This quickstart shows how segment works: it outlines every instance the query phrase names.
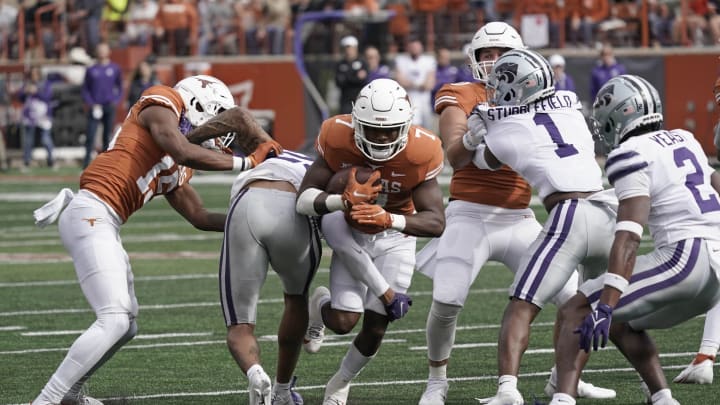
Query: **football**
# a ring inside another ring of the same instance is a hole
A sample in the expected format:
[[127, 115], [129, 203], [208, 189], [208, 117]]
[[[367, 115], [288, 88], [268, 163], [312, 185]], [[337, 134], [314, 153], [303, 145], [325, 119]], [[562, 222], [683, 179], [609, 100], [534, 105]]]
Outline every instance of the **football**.
[[[352, 167], [348, 167], [340, 170], [333, 175], [326, 186], [326, 191], [331, 194], [342, 194], [347, 184], [350, 171]], [[362, 183], [366, 182], [373, 172], [371, 168], [364, 166], [352, 166], [357, 168], [356, 177], [356, 181]]]

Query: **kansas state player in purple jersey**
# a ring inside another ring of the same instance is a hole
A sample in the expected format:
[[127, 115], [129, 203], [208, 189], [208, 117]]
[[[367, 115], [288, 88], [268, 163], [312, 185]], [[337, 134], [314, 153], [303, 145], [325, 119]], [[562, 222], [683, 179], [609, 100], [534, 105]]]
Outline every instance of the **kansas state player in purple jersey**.
[[[227, 344], [233, 358], [248, 378], [249, 405], [301, 405], [303, 401], [299, 394], [293, 390], [294, 380], [293, 375], [299, 356], [308, 322], [308, 289], [321, 259], [321, 244], [314, 218], [295, 213], [295, 196], [303, 177], [313, 160], [299, 153], [286, 151], [276, 157], [266, 160], [253, 169], [239, 174], [232, 187], [230, 208], [226, 220], [222, 252], [220, 258], [220, 291], [222, 308], [227, 327]], [[269, 263], [278, 275], [283, 285], [285, 309], [278, 329], [278, 349], [275, 384], [261, 367], [258, 343], [254, 335], [259, 295], [268, 273]]]
[[[559, 381], [551, 405], [574, 404], [574, 387], [592, 348], [604, 347], [609, 337], [640, 374], [650, 391], [652, 403], [658, 405], [679, 404], [671, 395], [660, 364], [657, 349], [645, 330], [671, 327], [710, 309], [720, 300], [720, 225], [720, 176], [709, 165], [706, 155], [692, 133], [679, 129], [662, 131], [663, 119], [660, 99], [656, 90], [644, 79], [631, 75], [621, 75], [610, 80], [600, 89], [593, 105], [594, 131], [616, 149], [609, 154], [606, 165], [606, 172], [619, 200], [617, 221], [607, 274], [580, 285], [579, 293], [564, 305], [558, 316], [559, 329], [556, 353]], [[636, 256], [645, 225], [649, 228], [655, 247], [649, 254]]]

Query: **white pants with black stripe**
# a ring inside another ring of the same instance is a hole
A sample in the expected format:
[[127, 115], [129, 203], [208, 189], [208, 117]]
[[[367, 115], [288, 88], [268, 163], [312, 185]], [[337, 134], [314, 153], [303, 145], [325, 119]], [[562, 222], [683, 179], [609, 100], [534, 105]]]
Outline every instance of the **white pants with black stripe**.
[[291, 295], [306, 294], [318, 267], [321, 257], [321, 247], [319, 234], [312, 218], [296, 213], [295, 206], [296, 193], [284, 191], [251, 187], [240, 191], [231, 204], [226, 222], [219, 269], [219, 281], [222, 308], [227, 326], [243, 323], [255, 323], [259, 295], [266, 278], [269, 264], [275, 271], [281, 280], [285, 293]]

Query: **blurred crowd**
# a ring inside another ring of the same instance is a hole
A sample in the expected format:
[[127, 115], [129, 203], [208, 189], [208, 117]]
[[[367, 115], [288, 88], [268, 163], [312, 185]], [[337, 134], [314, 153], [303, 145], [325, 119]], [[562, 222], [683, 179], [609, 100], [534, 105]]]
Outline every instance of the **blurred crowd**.
[[332, 21], [309, 25], [300, 34], [306, 39], [316, 37], [321, 41], [306, 42], [305, 52], [337, 52], [337, 38], [353, 33], [364, 44], [372, 45], [384, 52], [403, 51], [411, 38], [422, 36], [429, 52], [437, 46], [454, 47], [468, 41], [478, 26], [490, 21], [506, 21], [523, 33], [536, 33], [532, 36], [540, 41], [532, 47], [596, 47], [598, 43], [611, 42], [617, 46], [679, 46], [716, 44], [720, 36], [720, 0], [0, 0], [0, 58], [18, 59], [25, 51], [38, 58], [62, 58], [69, 49], [82, 46], [92, 57], [99, 42], [108, 42], [112, 47], [147, 46], [157, 56], [264, 54], [291, 53], [295, 22], [302, 13], [324, 11], [343, 11], [358, 21], [352, 32], [347, 32], [348, 24], [336, 24]]

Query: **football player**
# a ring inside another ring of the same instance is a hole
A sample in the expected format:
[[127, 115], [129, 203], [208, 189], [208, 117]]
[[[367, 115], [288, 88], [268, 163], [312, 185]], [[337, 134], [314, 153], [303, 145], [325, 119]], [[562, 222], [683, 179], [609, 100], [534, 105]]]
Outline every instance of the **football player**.
[[547, 61], [535, 51], [516, 49], [504, 53], [494, 64], [487, 83], [490, 106], [479, 104], [467, 122], [470, 129], [468, 136], [477, 147], [473, 157], [474, 164], [483, 169], [498, 169], [505, 163], [525, 178], [536, 191], [549, 215], [540, 233], [520, 258], [501, 326], [498, 349], [498, 393], [487, 401], [493, 405], [524, 404], [522, 396], [516, 386], [521, 357], [527, 347], [531, 323], [546, 303], [562, 290], [579, 265], [583, 264], [583, 275], [597, 275], [605, 270], [615, 216], [612, 204], [617, 202], [611, 192], [603, 191], [602, 172], [595, 159], [593, 138], [584, 120], [577, 95], [567, 91], [555, 91], [552, 71]]
[[[715, 359], [720, 348], [720, 304], [708, 312], [706, 316], [701, 344], [698, 352], [692, 362], [673, 379], [673, 382], [679, 383], [698, 384], [708, 384], [712, 383], [714, 375], [713, 368]], [[714, 142], [719, 160], [720, 158], [720, 122], [714, 127]], [[720, 106], [720, 77], [716, 79], [713, 89], [713, 94], [717, 105]]]
[[[322, 329], [325, 325], [338, 334], [348, 334], [363, 316], [362, 327], [350, 346], [337, 371], [326, 385], [323, 404], [346, 404], [351, 381], [378, 351], [389, 322], [404, 316], [412, 302], [404, 293], [409, 288], [415, 262], [416, 236], [439, 236], [444, 228], [442, 193], [435, 177], [442, 171], [444, 157], [440, 139], [428, 130], [412, 124], [412, 109], [405, 90], [392, 79], [376, 79], [363, 88], [354, 104], [352, 114], [335, 116], [323, 122], [317, 141], [319, 156], [308, 170], [300, 189], [297, 204], [298, 212], [308, 215], [322, 215], [322, 229], [334, 251], [330, 266], [330, 289], [318, 286], [310, 300], [310, 328]], [[324, 191], [332, 175], [343, 167], [368, 166], [377, 171], [364, 183], [357, 183], [353, 170], [343, 194], [329, 194]], [[362, 282], [363, 273], [379, 274], [380, 280]], [[368, 285], [384, 283], [385, 287], [372, 291]], [[379, 177], [380, 185], [373, 184]]]
[[[211, 170], [247, 170], [263, 161], [269, 153], [279, 153], [283, 148], [273, 140], [262, 143], [249, 157], [237, 157], [217, 152], [189, 142], [185, 136], [191, 129], [202, 125], [220, 112], [234, 107], [234, 99], [226, 85], [216, 78], [208, 76], [191, 76], [178, 82], [175, 87], [154, 86], [145, 91], [138, 102], [133, 106], [112, 140], [109, 149], [93, 160], [80, 176], [80, 190], [76, 195], [69, 189], [63, 189], [54, 200], [35, 211], [36, 223], [43, 228], [59, 217], [59, 230], [62, 241], [72, 258], [81, 288], [97, 319], [74, 343], [52, 377], [32, 405], [88, 403], [92, 405], [100, 402], [81, 395], [80, 390], [85, 381], [121, 347], [135, 336], [138, 307], [133, 284], [133, 275], [127, 254], [119, 237], [120, 228], [132, 214], [157, 195], [164, 195], [172, 207], [198, 229], [222, 232], [226, 214], [207, 212], [194, 188], [188, 183], [194, 169]], [[241, 136], [261, 137], [259, 126], [249, 122], [236, 129]]]
[[[303, 403], [301, 396], [291, 388], [294, 384], [293, 375], [308, 324], [308, 290], [321, 258], [320, 236], [315, 218], [299, 214], [295, 210], [296, 194], [306, 170], [312, 163], [311, 159], [299, 153], [286, 151], [275, 158], [266, 160], [252, 170], [240, 173], [232, 186], [230, 209], [227, 216], [221, 256], [219, 277], [222, 309], [227, 327], [227, 345], [233, 357], [249, 380], [249, 405], [299, 405]], [[283, 284], [285, 308], [278, 330], [278, 346], [277, 373], [274, 385], [261, 366], [259, 346], [254, 335], [259, 294], [267, 275], [270, 263]]]
[[[609, 181], [614, 185], [619, 204], [608, 271], [605, 275], [588, 281], [581, 285], [578, 293], [562, 307], [558, 315], [559, 331], [555, 349], [559, 379], [557, 392], [553, 397], [551, 405], [574, 404], [574, 382], [588, 358], [591, 348], [605, 347], [608, 337], [636, 369], [649, 389], [653, 404], [678, 404], [667, 385], [654, 342], [646, 333], [647, 329], [669, 328], [707, 311], [720, 301], [720, 175], [711, 168], [702, 147], [690, 132], [681, 129], [663, 130], [662, 106], [658, 92], [651, 84], [638, 76], [622, 75], [610, 80], [600, 89], [593, 105], [592, 119], [595, 133], [613, 147], [605, 166]], [[653, 239], [654, 250], [644, 255], [636, 256], [646, 224]]]
[[[467, 117], [478, 103], [486, 103], [486, 83], [489, 72], [499, 56], [512, 49], [521, 49], [525, 47], [520, 36], [514, 28], [503, 22], [490, 22], [477, 31], [468, 49], [468, 56], [473, 76], [478, 81], [446, 84], [438, 91], [435, 101], [435, 111], [439, 114], [440, 132], [447, 158], [454, 170], [450, 185], [450, 200], [445, 211], [446, 219], [446, 230], [441, 237], [432, 240], [417, 254], [417, 269], [433, 279], [433, 300], [428, 314], [426, 335], [428, 346], [429, 376], [426, 388], [419, 402], [420, 405], [437, 405], [444, 404], [448, 389], [447, 366], [455, 336], [457, 318], [465, 303], [470, 289], [482, 266], [489, 260], [500, 261], [516, 274], [520, 259], [542, 228], [529, 207], [531, 193], [530, 186], [523, 178], [506, 165], [495, 171], [480, 169], [470, 162], [478, 146], [470, 134], [463, 136], [467, 131]], [[578, 389], [582, 396], [592, 398], [614, 398], [614, 392], [580, 381]], [[575, 294], [578, 277], [574, 274], [552, 300], [556, 304], [561, 304]], [[552, 373], [546, 389], [550, 396], [556, 374]]]

